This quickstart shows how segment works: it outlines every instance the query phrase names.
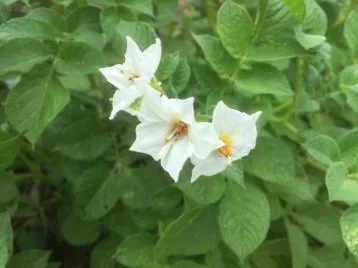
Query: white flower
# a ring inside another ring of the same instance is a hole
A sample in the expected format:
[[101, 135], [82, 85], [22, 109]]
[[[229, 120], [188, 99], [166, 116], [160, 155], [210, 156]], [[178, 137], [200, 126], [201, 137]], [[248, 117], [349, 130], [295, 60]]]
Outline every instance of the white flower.
[[193, 97], [182, 100], [178, 99], [168, 99], [165, 95], [161, 96], [152, 92], [154, 91], [147, 91], [141, 107], [140, 112], [142, 122], [136, 127], [136, 139], [130, 150], [145, 153], [151, 155], [156, 161], [161, 159], [161, 165], [170, 175], [174, 181], [178, 181], [179, 173], [187, 159], [194, 155], [201, 158], [206, 158], [211, 151], [224, 145], [224, 143], [219, 139], [210, 123], [198, 123], [195, 121], [193, 105], [194, 99]]
[[113, 109], [109, 119], [113, 119], [120, 110], [125, 110], [131, 113], [134, 112], [129, 107], [144, 94], [152, 80], [155, 79], [154, 75], [159, 65], [161, 57], [161, 44], [160, 39], [157, 38], [155, 43], [150, 46], [142, 52], [134, 41], [127, 35], [127, 48], [125, 54], [125, 62], [122, 64], [118, 64], [110, 67], [100, 68], [100, 72], [105, 76], [106, 80], [117, 88], [117, 89], [113, 97]]
[[206, 159], [200, 159], [194, 156], [190, 159], [194, 165], [191, 180], [193, 183], [200, 175], [211, 176], [224, 170], [231, 162], [239, 159], [249, 154], [249, 153], [256, 145], [257, 134], [256, 123], [261, 113], [262, 112], [257, 112], [251, 115], [232, 109], [227, 106], [220, 100], [215, 109], [213, 115], [213, 126], [218, 136], [225, 144], [225, 145], [216, 150], [212, 151]]

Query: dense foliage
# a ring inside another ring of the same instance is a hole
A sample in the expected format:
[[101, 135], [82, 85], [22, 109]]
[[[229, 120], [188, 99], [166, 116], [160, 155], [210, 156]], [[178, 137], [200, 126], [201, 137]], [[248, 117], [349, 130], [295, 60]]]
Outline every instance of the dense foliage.
[[[250, 268], [353, 268], [358, 266], [358, 6], [357, 0], [179, 0], [2, 0], [0, 6], [0, 159], [0, 267], [53, 268], [57, 267], [226, 268], [235, 267]], [[197, 121], [209, 121], [216, 103], [221, 100], [231, 107], [249, 113], [262, 111], [258, 124], [258, 137], [256, 147], [247, 157], [235, 162], [223, 172], [211, 177], [201, 177], [194, 183], [190, 183], [192, 164], [187, 162], [176, 184], [150, 156], [129, 151], [135, 137], [136, 118], [121, 111], [112, 121], [108, 119], [112, 106], [110, 100], [115, 90], [99, 72], [99, 68], [123, 62], [127, 36], [131, 36], [142, 50], [155, 42], [156, 36], [162, 40], [163, 55], [156, 77], [169, 97], [194, 97]]]

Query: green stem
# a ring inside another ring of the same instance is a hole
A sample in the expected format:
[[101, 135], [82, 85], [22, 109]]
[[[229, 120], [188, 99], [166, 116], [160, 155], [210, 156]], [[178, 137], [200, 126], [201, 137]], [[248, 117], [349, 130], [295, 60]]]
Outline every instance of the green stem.
[[42, 182], [47, 182], [47, 178], [44, 174], [39, 171], [37, 166], [29, 159], [24, 155], [22, 154], [20, 154], [20, 157], [28, 167], [31, 171], [33, 175], [34, 179], [37, 179]]

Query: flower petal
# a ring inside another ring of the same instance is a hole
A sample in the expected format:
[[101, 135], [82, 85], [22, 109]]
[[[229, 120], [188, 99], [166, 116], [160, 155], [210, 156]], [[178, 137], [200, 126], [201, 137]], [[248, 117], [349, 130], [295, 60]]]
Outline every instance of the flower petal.
[[133, 67], [133, 71], [138, 74], [140, 73], [140, 67], [143, 56], [141, 51], [138, 46], [133, 40], [131, 37], [127, 36], [126, 38], [127, 42], [127, 46], [125, 54], [125, 64], [131, 65]]
[[249, 154], [250, 151], [256, 146], [257, 132], [256, 123], [261, 112], [257, 112], [250, 116], [246, 120], [242, 121], [237, 125], [235, 130], [232, 136], [232, 147], [233, 151], [232, 158], [233, 161], [241, 158]]
[[142, 105], [140, 111], [141, 118], [140, 119], [141, 121], [162, 122], [170, 122], [170, 111], [169, 107], [168, 98], [164, 95], [159, 92], [148, 86], [144, 93], [143, 98]]
[[188, 135], [190, 140], [194, 147], [194, 153], [196, 157], [201, 158], [205, 158], [214, 150], [220, 147], [225, 145], [223, 141], [220, 140], [215, 131], [211, 123], [195, 123], [190, 126]]
[[193, 148], [187, 136], [182, 137], [170, 143], [172, 145], [171, 146], [165, 155], [162, 156], [161, 163], [162, 167], [168, 172], [175, 182], [177, 182], [179, 177], [179, 174], [185, 163], [187, 159], [191, 156], [193, 152]]
[[133, 87], [123, 88], [115, 91], [112, 102], [112, 111], [110, 116], [109, 119], [113, 119], [118, 112], [127, 108], [139, 97], [141, 96], [141, 92], [140, 92], [135, 88], [137, 87], [131, 86]]
[[107, 81], [117, 88], [122, 88], [127, 87], [131, 85], [131, 82], [126, 75], [125, 77], [121, 72], [122, 68], [123, 70], [123, 65], [119, 64], [113, 66], [102, 68], [99, 69], [99, 71], [103, 74]]
[[229, 135], [233, 133], [240, 122], [249, 118], [250, 116], [247, 114], [230, 108], [221, 101], [220, 101], [215, 108], [213, 114], [213, 124], [215, 129], [218, 134], [219, 135], [223, 134], [227, 134]]
[[156, 38], [156, 42], [143, 51], [143, 57], [141, 67], [141, 74], [150, 78], [154, 77], [154, 75], [159, 65], [161, 58], [162, 47], [161, 46], [161, 42], [159, 38]]
[[154, 123], [150, 122], [143, 122], [138, 125], [136, 129], [136, 140], [130, 148], [131, 151], [134, 151], [148, 154], [152, 156], [156, 161], [160, 159], [162, 149], [166, 146], [166, 141], [165, 139], [170, 131], [170, 126], [164, 122], [158, 122]]
[[225, 157], [214, 151], [206, 158], [204, 159], [200, 159], [195, 157], [191, 157], [191, 161], [194, 165], [192, 172], [191, 182], [193, 182], [197, 180], [201, 175], [207, 176], [211, 176], [216, 174], [224, 170], [228, 165], [228, 161]]
[[168, 102], [167, 109], [171, 111], [172, 117], [176, 117], [182, 121], [186, 123], [191, 124], [195, 122], [194, 105], [194, 99], [195, 98], [192, 97], [185, 99], [168, 99], [167, 104]]

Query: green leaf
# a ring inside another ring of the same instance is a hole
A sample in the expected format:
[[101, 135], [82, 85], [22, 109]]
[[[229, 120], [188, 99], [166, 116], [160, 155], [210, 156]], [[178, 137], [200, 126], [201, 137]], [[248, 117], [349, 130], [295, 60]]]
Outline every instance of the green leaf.
[[177, 16], [177, 11], [179, 3], [177, 1], [157, 0], [156, 0], [152, 2], [154, 4], [156, 8], [156, 12], [155, 17], [156, 18], [155, 23], [156, 26], [164, 26], [169, 24], [172, 22], [174, 22]]
[[234, 72], [237, 65], [238, 65], [234, 58], [230, 56], [221, 43], [219, 39], [208, 35], [197, 35], [193, 37], [199, 45], [203, 51], [206, 58], [213, 68], [220, 76], [224, 78], [228, 78], [232, 76]]
[[0, 208], [2, 211], [3, 205], [7, 204], [12, 201], [19, 196], [19, 191], [16, 185], [13, 180], [10, 176], [9, 174], [3, 172], [1, 173], [0, 174]]
[[303, 230], [304, 230], [312, 236], [323, 243], [329, 245], [341, 242], [342, 240], [339, 227], [339, 223], [340, 213], [336, 210], [332, 208], [327, 207], [321, 204], [317, 204], [315, 205], [311, 205], [306, 207], [302, 207], [297, 213], [292, 214], [295, 220], [299, 223]]
[[51, 55], [49, 51], [46, 46], [39, 41], [32, 39], [27, 38], [23, 39], [13, 39], [3, 44], [0, 48], [0, 58], [2, 59], [0, 63], [0, 76], [13, 72], [27, 72], [37, 64], [41, 63], [49, 59]]
[[327, 167], [330, 165], [338, 158], [339, 154], [339, 149], [337, 144], [334, 139], [328, 136], [324, 135], [318, 135], [309, 140], [303, 144], [303, 146], [307, 151], [310, 156], [324, 166]]
[[[241, 58], [245, 56], [247, 52], [251, 45], [251, 42], [254, 37], [254, 30], [255, 26], [254, 23], [246, 9], [244, 7], [231, 2], [226, 2], [220, 9], [217, 16], [217, 27], [218, 33], [223, 44], [227, 50], [230, 54], [237, 58]], [[225, 65], [225, 62], [221, 63]]]
[[201, 264], [198, 263], [193, 261], [185, 260], [179, 260], [172, 262], [170, 265], [171, 268], [182, 268], [186, 267], [195, 268], [208, 268], [208, 266]]
[[358, 226], [358, 205], [355, 205], [346, 210], [343, 214], [340, 220], [340, 225], [342, 233], [342, 236], [345, 243], [350, 252], [356, 256], [358, 256], [358, 235], [357, 230]]
[[70, 245], [77, 246], [83, 246], [92, 243], [98, 239], [101, 233], [101, 221], [84, 221], [78, 213], [72, 212], [65, 218], [60, 226], [61, 233], [65, 239]]
[[224, 241], [239, 258], [242, 261], [250, 254], [264, 241], [270, 224], [269, 205], [265, 195], [257, 188], [250, 184], [247, 185], [247, 189], [245, 190], [239, 185], [233, 182], [229, 182], [229, 187], [227, 187], [226, 193], [220, 205], [219, 223], [222, 236]]
[[289, 242], [292, 261], [292, 268], [306, 268], [307, 266], [309, 248], [308, 247], [308, 243], [307, 238], [304, 232], [297, 226], [292, 223], [288, 220], [285, 220], [285, 224]]
[[358, 37], [356, 33], [357, 33], [358, 29], [358, 11], [354, 10], [352, 10], [349, 14], [344, 26], [344, 36], [350, 50], [353, 59], [357, 61], [358, 53]]
[[340, 150], [341, 154], [340, 155], [340, 160], [344, 162], [346, 164], [347, 168], [350, 168], [358, 163], [358, 128], [356, 128], [349, 131], [344, 134], [339, 138], [338, 143]]
[[60, 14], [58, 13], [54, 10], [49, 8], [41, 7], [37, 7], [37, 8], [30, 10], [30, 12], [26, 15], [26, 19], [27, 18], [39, 21], [51, 26], [57, 30], [62, 31], [63, 25], [63, 20]]
[[286, 77], [276, 68], [270, 65], [260, 64], [255, 64], [251, 70], [238, 69], [234, 76], [234, 81], [238, 89], [254, 95], [259, 94], [270, 94], [279, 97], [287, 97], [292, 96], [292, 92], [291, 87], [288, 82]]
[[179, 63], [177, 67], [172, 75], [171, 82], [176, 91], [176, 92], [180, 93], [185, 90], [190, 78], [191, 72], [191, 71], [190, 67], [186, 58], [181, 57], [179, 61]]
[[154, 249], [156, 238], [154, 235], [147, 233], [139, 233], [132, 236], [126, 237], [122, 243], [118, 247], [115, 254], [116, 260], [120, 263], [128, 267], [139, 267], [153, 261], [154, 256]]
[[326, 174], [325, 180], [326, 186], [328, 190], [329, 200], [332, 201], [341, 201], [345, 202], [350, 205], [354, 204], [358, 202], [358, 198], [357, 194], [358, 188], [358, 181], [354, 180], [354, 178], [350, 178], [348, 172], [346, 165], [342, 162], [336, 162], [331, 165], [328, 170]]
[[0, 170], [4, 169], [11, 165], [17, 154], [20, 146], [18, 137], [12, 137], [6, 134], [0, 130]]
[[8, 41], [12, 39], [19, 38], [31, 38], [41, 40], [50, 40], [54, 39], [59, 36], [58, 32], [57, 32], [49, 25], [43, 22], [36, 20], [32, 19], [26, 18], [16, 18], [8, 21], [7, 23], [0, 26], [0, 41]]
[[115, 166], [110, 173], [100, 186], [97, 191], [84, 210], [84, 220], [94, 220], [102, 218], [105, 214], [106, 215], [115, 205], [121, 196], [117, 193], [120, 191], [121, 183], [117, 176], [117, 169]]
[[339, 79], [340, 87], [345, 94], [347, 98], [347, 103], [354, 111], [358, 113], [358, 65], [351, 65], [342, 70], [339, 75]]
[[68, 92], [53, 75], [51, 69], [50, 72], [40, 73], [32, 73], [32, 75], [22, 79], [19, 84], [14, 87], [10, 92], [7, 98], [5, 106], [6, 113], [9, 121], [19, 132], [26, 132], [25, 135], [32, 144], [35, 144], [45, 128], [69, 102], [70, 97]]
[[10, 215], [6, 212], [4, 213], [0, 213], [0, 267], [7, 267], [6, 265], [9, 260], [11, 257], [13, 249], [13, 233], [11, 223]]
[[352, 268], [356, 267], [356, 264], [352, 265], [349, 264], [349, 261], [346, 256], [347, 255], [345, 247], [344, 247], [343, 243], [341, 243], [334, 245], [330, 246], [326, 246], [313, 251], [310, 255], [309, 258], [309, 263], [310, 267], [315, 268], [334, 268], [338, 267], [343, 268]]
[[217, 202], [221, 198], [225, 191], [226, 185], [224, 178], [220, 175], [213, 176], [209, 177], [201, 177], [200, 179], [193, 183], [190, 182], [190, 174], [183, 174], [180, 179], [176, 186], [186, 195], [192, 200], [201, 205], [205, 205]]
[[115, 252], [118, 245], [120, 241], [118, 238], [109, 238], [98, 243], [93, 249], [91, 253], [90, 262], [90, 267], [93, 268], [115, 268], [117, 267], [117, 263], [114, 257]]
[[73, 32], [78, 29], [86, 29], [94, 31], [100, 32], [99, 15], [100, 11], [101, 10], [97, 8], [92, 6], [83, 6], [73, 10], [68, 16], [66, 20], [67, 28], [68, 32]]
[[84, 43], [80, 42], [68, 42], [63, 44], [62, 44], [59, 50], [59, 54], [55, 62], [55, 67], [58, 72], [69, 75], [80, 75], [98, 72], [98, 68], [102, 66], [104, 63], [103, 57], [100, 51]]
[[122, 0], [119, 4], [133, 10], [134, 11], [148, 15], [153, 17], [153, 7], [152, 0], [137, 0], [134, 2], [130, 0]]
[[33, 249], [29, 250], [23, 251], [13, 256], [7, 267], [8, 268], [17, 268], [21, 267], [32, 268], [46, 268], [47, 266], [48, 260], [50, 256], [50, 252], [45, 250], [42, 250]]
[[147, 23], [138, 21], [139, 22], [130, 22], [122, 20], [121, 20], [119, 24], [117, 26], [115, 30], [117, 34], [121, 36], [124, 42], [125, 37], [128, 36], [132, 37], [141, 49], [143, 50], [155, 42], [156, 35], [152, 27], [148, 24]]
[[68, 157], [73, 159], [80, 160], [93, 160], [97, 158], [106, 152], [111, 145], [112, 141], [112, 138], [108, 132], [96, 119], [91, 118], [87, 118], [77, 121], [75, 121], [70, 125], [63, 130], [59, 135], [56, 143], [55, 150]]
[[179, 63], [179, 55], [178, 53], [174, 53], [172, 54], [167, 54], [163, 56], [159, 65], [158, 69], [156, 73], [156, 78], [160, 81], [166, 80], [167, 79], [173, 74], [177, 67]]
[[134, 14], [129, 10], [125, 8], [117, 6], [111, 6], [113, 7], [108, 7], [101, 10], [100, 17], [100, 23], [103, 30], [105, 34], [109, 36], [111, 38], [115, 37], [115, 33], [117, 25], [120, 21], [121, 19], [124, 20], [130, 21], [132, 20], [136, 20]]
[[245, 188], [244, 183], [244, 171], [243, 166], [241, 161], [236, 161], [238, 162], [233, 163], [224, 170], [223, 175], [227, 178], [237, 183], [244, 188]]
[[[220, 240], [220, 234], [217, 219], [218, 213], [216, 207], [210, 206], [208, 207], [191, 209], [183, 213], [180, 217], [169, 224], [160, 238], [157, 244], [155, 253], [158, 258], [164, 258], [171, 255], [197, 255], [205, 253], [215, 248]], [[188, 241], [197, 241], [194, 243], [188, 243]]]
[[305, 13], [305, 7], [304, 0], [283, 0], [283, 1], [288, 7], [296, 19], [296, 20], [301, 21], [303, 20]]
[[282, 141], [278, 139], [270, 137], [262, 137], [257, 140], [256, 148], [244, 159], [244, 167], [246, 171], [254, 175], [259, 177], [264, 180], [281, 184], [285, 184], [286, 182], [294, 179], [295, 175], [295, 171], [294, 160], [293, 155], [289, 146], [288, 146]]

